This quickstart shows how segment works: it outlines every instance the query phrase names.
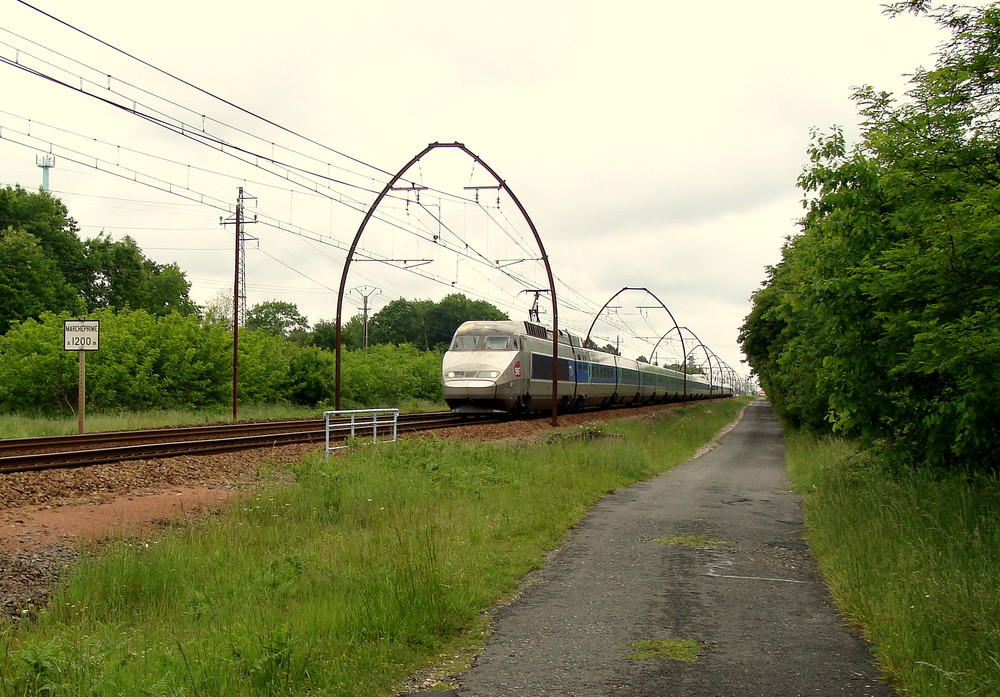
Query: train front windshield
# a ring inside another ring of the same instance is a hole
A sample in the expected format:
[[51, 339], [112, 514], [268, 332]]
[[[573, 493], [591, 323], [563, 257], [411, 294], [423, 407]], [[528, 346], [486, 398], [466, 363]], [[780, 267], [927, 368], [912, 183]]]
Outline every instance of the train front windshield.
[[498, 335], [494, 334], [484, 335], [463, 334], [455, 337], [452, 346], [452, 350], [473, 350], [506, 351], [517, 349], [515, 337], [507, 335]]

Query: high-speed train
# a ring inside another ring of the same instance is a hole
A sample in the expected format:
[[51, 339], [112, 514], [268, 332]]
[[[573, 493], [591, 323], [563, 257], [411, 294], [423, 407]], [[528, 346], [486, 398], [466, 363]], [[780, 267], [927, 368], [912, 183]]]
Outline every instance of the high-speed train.
[[[444, 399], [453, 412], [461, 414], [516, 413], [552, 410], [552, 329], [527, 321], [468, 321], [459, 326], [442, 360]], [[728, 388], [709, 384], [703, 375], [691, 375], [620, 357], [607, 352], [583, 348], [580, 338], [560, 330], [558, 344], [558, 408], [563, 411], [608, 407], [613, 405], [730, 396]]]

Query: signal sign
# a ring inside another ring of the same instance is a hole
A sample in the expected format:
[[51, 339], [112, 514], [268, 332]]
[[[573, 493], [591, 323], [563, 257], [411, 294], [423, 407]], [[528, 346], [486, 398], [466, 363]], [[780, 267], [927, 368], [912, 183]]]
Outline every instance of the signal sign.
[[64, 350], [71, 351], [95, 351], [99, 349], [100, 324], [99, 320], [64, 320]]

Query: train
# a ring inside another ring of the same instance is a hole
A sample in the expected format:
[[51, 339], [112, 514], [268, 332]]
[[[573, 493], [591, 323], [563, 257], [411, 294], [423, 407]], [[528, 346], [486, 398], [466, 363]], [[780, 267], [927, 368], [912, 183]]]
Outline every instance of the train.
[[[551, 411], [553, 406], [553, 338], [551, 328], [529, 321], [466, 321], [458, 327], [442, 360], [443, 397], [452, 412], [461, 415], [505, 414], [514, 415], [536, 411]], [[731, 396], [731, 390], [726, 386], [710, 383], [704, 375], [689, 374], [621, 357], [611, 353], [583, 347], [583, 342], [575, 335], [558, 330], [558, 352], [557, 409], [564, 413], [590, 408], [606, 408], [621, 404], [640, 404]]]

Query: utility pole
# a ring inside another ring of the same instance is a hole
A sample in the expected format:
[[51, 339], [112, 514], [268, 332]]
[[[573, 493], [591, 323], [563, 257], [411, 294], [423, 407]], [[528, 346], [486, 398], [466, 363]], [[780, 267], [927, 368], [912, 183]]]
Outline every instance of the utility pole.
[[226, 225], [231, 223], [235, 224], [235, 248], [233, 307], [233, 325], [232, 420], [237, 422], [238, 416], [238, 367], [239, 345], [239, 325], [245, 322], [246, 288], [245, 255], [245, 243], [248, 238], [243, 229], [244, 223], [256, 223], [256, 215], [250, 222], [245, 219], [244, 202], [248, 200], [257, 200], [252, 196], [245, 193], [243, 187], [239, 187], [235, 217], [224, 220], [220, 219], [221, 224]]
[[352, 289], [352, 292], [357, 292], [363, 299], [363, 305], [360, 309], [363, 313], [363, 348], [367, 351], [369, 345], [368, 336], [369, 301], [369, 297], [380, 294], [380, 288], [365, 285]]

